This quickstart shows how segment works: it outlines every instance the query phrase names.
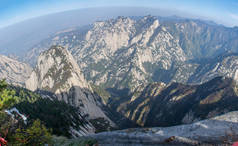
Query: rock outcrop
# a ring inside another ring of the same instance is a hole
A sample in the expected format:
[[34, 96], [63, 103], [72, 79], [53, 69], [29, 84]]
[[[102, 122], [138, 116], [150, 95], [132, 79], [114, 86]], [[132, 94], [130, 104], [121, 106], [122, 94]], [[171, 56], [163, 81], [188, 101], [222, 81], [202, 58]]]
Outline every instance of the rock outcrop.
[[[237, 46], [238, 31], [234, 28], [228, 28], [198, 20], [173, 18], [165, 18], [149, 16], [143, 17], [120, 17], [106, 21], [96, 22], [90, 26], [72, 29], [73, 30], [59, 32], [34, 47], [27, 55], [31, 61], [43, 51], [47, 49], [52, 45], [61, 45], [67, 48], [72, 54], [76, 60], [86, 79], [94, 84], [99, 85], [105, 88], [118, 88], [116, 89], [128, 88], [133, 91], [138, 86], [152, 82], [162, 82], [169, 83], [172, 81], [183, 83], [203, 83], [217, 76], [227, 76], [236, 80], [236, 69], [229, 63], [222, 68], [215, 69], [215, 63], [210, 61], [206, 64], [200, 60], [215, 58], [221, 54], [226, 54], [229, 52], [237, 52]], [[217, 63], [221, 64], [227, 60], [220, 60]]]
[[24, 86], [25, 81], [28, 79], [32, 71], [32, 68], [28, 65], [24, 63], [18, 61], [7, 57], [2, 55], [0, 55], [0, 79], [6, 79], [7, 82], [14, 85]]
[[167, 127], [161, 128], [157, 127], [153, 128], [147, 128], [129, 129], [120, 131], [106, 132], [90, 136], [98, 141], [99, 145], [106, 146], [114, 145], [117, 146], [150, 146], [159, 145], [163, 146], [172, 145], [202, 145], [206, 146], [219, 145], [230, 145], [237, 140], [238, 136], [238, 112], [234, 111], [211, 119], [209, 119], [191, 124], [171, 127]]
[[89, 119], [103, 118], [110, 121], [99, 106], [102, 106], [100, 97], [93, 94], [90, 85], [86, 81], [83, 76], [77, 64], [72, 56], [65, 48], [58, 46], [52, 46], [50, 49], [44, 52], [39, 56], [37, 65], [36, 66], [30, 77], [26, 82], [26, 87], [32, 91], [41, 90], [50, 92], [55, 94], [57, 99], [64, 101], [69, 104], [74, 106], [80, 108], [81, 114], [84, 116], [89, 116]]
[[232, 78], [236, 81], [238, 81], [238, 54], [236, 53], [226, 53], [212, 59], [209, 59], [202, 63], [201, 64], [196, 70], [193, 75], [189, 78], [189, 83], [197, 84], [206, 82], [218, 76], [224, 76]]

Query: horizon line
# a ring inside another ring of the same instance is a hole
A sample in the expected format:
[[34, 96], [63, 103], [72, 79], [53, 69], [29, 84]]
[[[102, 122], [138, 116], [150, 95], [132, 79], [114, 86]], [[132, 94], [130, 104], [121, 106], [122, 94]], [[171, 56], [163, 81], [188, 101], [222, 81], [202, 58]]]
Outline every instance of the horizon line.
[[[70, 12], [84, 10], [108, 8], [132, 8], [145, 9], [158, 10], [174, 12], [186, 13], [185, 11], [177, 10], [172, 10], [167, 8], [153, 7], [134, 6], [99, 6], [97, 7], [90, 7], [78, 8], [65, 10], [61, 11], [57, 11], [44, 14], [40, 15], [32, 16], [15, 22], [4, 25], [0, 25], [0, 29], [5, 29], [18, 24], [33, 20], [39, 18], [45, 17], [53, 15], [57, 15], [58, 14]], [[157, 15], [152, 14], [148, 14], [152, 16], [166, 17], [170, 17], [174, 16], [179, 17], [183, 19], [190, 19], [195, 20], [208, 21], [212, 22], [218, 25], [222, 25], [222, 26], [231, 28], [238, 27], [238, 25], [227, 25], [223, 23], [216, 22], [216, 20], [212, 20], [211, 18], [203, 16], [199, 16], [194, 14], [190, 14], [190, 18], [189, 16], [182, 16], [174, 14], [173, 14], [166, 16], [161, 16], [161, 14]], [[133, 17], [133, 15], [129, 16], [126, 17]], [[120, 16], [124, 16], [122, 15], [117, 15]], [[145, 16], [147, 15], [142, 15]]]

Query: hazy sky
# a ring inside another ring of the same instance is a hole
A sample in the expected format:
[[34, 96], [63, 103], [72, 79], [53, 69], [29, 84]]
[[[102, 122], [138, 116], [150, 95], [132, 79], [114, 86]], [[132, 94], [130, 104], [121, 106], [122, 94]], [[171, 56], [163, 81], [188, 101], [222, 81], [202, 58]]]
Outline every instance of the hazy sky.
[[94, 7], [101, 7], [120, 6], [149, 7], [172, 10], [176, 10], [180, 11], [185, 12], [190, 15], [200, 16], [204, 18], [210, 19], [223, 24], [230, 26], [238, 26], [238, 0], [0, 0], [0, 27], [2, 27], [31, 18], [52, 13], [64, 11], [74, 9]]

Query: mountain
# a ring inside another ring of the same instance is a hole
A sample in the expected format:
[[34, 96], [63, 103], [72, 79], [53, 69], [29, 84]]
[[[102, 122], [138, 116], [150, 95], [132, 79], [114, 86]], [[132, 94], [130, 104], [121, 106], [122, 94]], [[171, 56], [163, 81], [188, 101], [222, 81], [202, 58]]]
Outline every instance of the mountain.
[[31, 52], [28, 53], [28, 58], [36, 57], [35, 53], [45, 50], [49, 46], [53, 44], [59, 44], [64, 46], [70, 50], [84, 73], [87, 80], [92, 80], [94, 84], [101, 85], [108, 87], [116, 87], [121, 88], [125, 87], [132, 88], [137, 86], [150, 80], [151, 73], [148, 73], [145, 66], [149, 66], [147, 62], [154, 63], [161, 62], [160, 66], [166, 68], [170, 68], [172, 62], [182, 62], [186, 60], [186, 58], [182, 49], [179, 45], [177, 41], [173, 39], [171, 35], [160, 26], [159, 22], [156, 18], [148, 16], [138, 20], [134, 20], [126, 17], [121, 17], [103, 22], [97, 22], [85, 29], [85, 28], [64, 33], [59, 34], [35, 48], [33, 48]]
[[120, 98], [116, 99], [111, 98], [110, 102], [108, 104], [111, 108], [116, 110], [124, 115], [128, 118], [140, 125], [145, 127], [164, 126], [169, 126], [192, 123], [198, 121], [210, 118], [232, 111], [238, 110], [237, 104], [238, 102], [238, 86], [236, 82], [230, 78], [221, 77], [217, 77], [209, 81], [200, 85], [186, 85], [179, 83], [171, 83], [167, 85], [163, 83], [152, 83], [146, 86], [138, 87], [135, 91], [131, 96], [131, 98], [124, 99]]
[[10, 58], [6, 56], [0, 55], [0, 79], [6, 79], [7, 82], [12, 84], [17, 85], [24, 86], [24, 82], [28, 79], [31, 73], [32, 69], [30, 66], [24, 63], [18, 61], [14, 59]]
[[33, 18], [16, 23], [6, 27], [0, 28], [0, 54], [8, 55], [13, 54], [22, 57], [28, 52], [28, 50], [43, 40], [57, 32], [58, 32], [64, 29], [73, 28], [90, 24], [96, 21], [100, 20], [104, 20], [114, 18], [121, 15], [126, 16], [142, 16], [150, 14], [157, 15], [166, 16], [175, 15], [173, 14], [179, 15], [188, 16], [188, 14], [176, 11], [157, 9], [152, 8], [136, 7], [100, 7], [96, 8], [87, 8], [61, 12]]
[[152, 128], [130, 129], [122, 131], [109, 132], [88, 136], [96, 139], [103, 144], [111, 145], [115, 143], [119, 145], [128, 144], [164, 144], [172, 142], [172, 144], [212, 144], [221, 142], [231, 135], [226, 133], [237, 129], [237, 112], [230, 113], [220, 117], [215, 117], [232, 111], [238, 111], [238, 76], [237, 72], [238, 52], [238, 32], [237, 28], [230, 28], [197, 20], [172, 17], [162, 17], [147, 16], [143, 17], [120, 17], [103, 21], [98, 21], [88, 26], [69, 28], [58, 32], [33, 47], [25, 57], [25, 61], [35, 65], [33, 72], [28, 65], [0, 55], [0, 71], [9, 83], [24, 85], [27, 89], [12, 86], [13, 93], [22, 98], [17, 100], [15, 108], [32, 120], [39, 119], [44, 122], [48, 128], [52, 128], [54, 134], [70, 137], [76, 137], [116, 129], [136, 127], [159, 127], [174, 126], [166, 128]]
[[237, 141], [238, 119], [238, 112], [234, 111], [226, 114], [205, 120], [191, 124], [182, 125], [170, 127], [161, 127], [145, 128], [129, 129], [118, 131], [106, 132], [88, 136], [89, 137], [95, 139], [98, 143], [100, 145], [108, 146], [113, 145], [122, 146], [126, 145], [127, 146], [147, 146], [160, 145], [164, 146], [177, 145], [188, 145], [192, 146], [199, 145], [209, 146], [218, 145], [231, 145]]
[[[82, 115], [80, 110], [77, 108], [65, 103], [66, 102], [55, 100], [57, 99], [52, 99], [46, 98], [35, 92], [30, 91], [22, 87], [10, 85], [8, 85], [7, 90], [11, 91], [15, 98], [16, 102], [10, 107], [6, 111], [13, 119], [16, 118], [13, 111], [14, 111], [21, 115], [24, 119], [25, 126], [35, 120], [39, 119], [45, 124], [47, 128], [52, 129], [53, 134], [58, 135], [69, 137], [76, 137], [91, 134], [96, 132], [96, 128]], [[17, 121], [15, 121], [14, 124], [20, 124]]]
[[212, 79], [217, 76], [224, 76], [232, 78], [237, 81], [238, 81], [238, 69], [237, 71], [238, 63], [238, 54], [236, 53], [226, 53], [211, 59], [202, 60], [204, 61], [200, 63], [201, 65], [194, 71], [193, 76], [190, 77], [188, 81], [190, 83], [201, 83], [206, 82]]
[[14, 106], [19, 110], [19, 111], [28, 117], [28, 121], [35, 120], [39, 119], [40, 120], [45, 123], [46, 127], [52, 129], [53, 134], [60, 136], [72, 137], [76, 137], [83, 136], [95, 133], [96, 132], [96, 128], [85, 118], [79, 109], [70, 105], [65, 103], [66, 102], [56, 100], [56, 99], [51, 100], [53, 99], [44, 98], [40, 97], [40, 98], [33, 102], [29, 102], [27, 101], [21, 102]]
[[[227, 54], [236, 53], [238, 47], [237, 40], [238, 32], [236, 28], [230, 28], [214, 24], [207, 23], [206, 21], [169, 17], [162, 17], [146, 16], [144, 17], [119, 17], [116, 19], [112, 19], [105, 21], [99, 21], [87, 26], [59, 32], [38, 44], [28, 52], [26, 62], [30, 62], [34, 63], [37, 56], [52, 45], [62, 45], [70, 51], [76, 60], [87, 81], [93, 84], [98, 85], [104, 88], [110, 88], [123, 89], [127, 88], [133, 91], [137, 87], [141, 85], [153, 82], [162, 82], [169, 83], [173, 81], [183, 83], [190, 83], [194, 84], [203, 83], [217, 76], [227, 76], [236, 79], [235, 75], [236, 69], [227, 64], [224, 70], [212, 70], [214, 61], [220, 64], [226, 60], [218, 59], [221, 54]], [[225, 70], [233, 71], [229, 75]], [[209, 76], [205, 75], [212, 71], [214, 72]], [[206, 64], [204, 60], [209, 60]]]
[[55, 98], [60, 101], [63, 101], [71, 105], [80, 109], [80, 113], [89, 120], [93, 120], [100, 119], [104, 122], [109, 122], [110, 125], [114, 126], [114, 123], [107, 117], [102, 109], [103, 105], [101, 102], [101, 98], [93, 93], [91, 86], [87, 83], [82, 74], [77, 64], [72, 56], [65, 48], [58, 46], [52, 46], [50, 49], [44, 52], [39, 56], [37, 65], [36, 66], [30, 77], [26, 82], [26, 87], [32, 91], [41, 90], [42, 93], [47, 92], [55, 94]]

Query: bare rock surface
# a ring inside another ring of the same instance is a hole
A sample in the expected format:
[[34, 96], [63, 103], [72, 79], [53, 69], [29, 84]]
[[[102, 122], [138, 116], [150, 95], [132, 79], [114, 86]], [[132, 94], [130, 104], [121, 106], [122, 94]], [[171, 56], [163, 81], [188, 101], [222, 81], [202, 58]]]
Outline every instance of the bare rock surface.
[[6, 56], [0, 55], [0, 79], [6, 79], [7, 82], [11, 84], [16, 85], [24, 86], [24, 82], [28, 79], [31, 73], [32, 69], [30, 66], [26, 64], [10, 58]]
[[67, 103], [76, 107], [79, 107], [84, 116], [89, 116], [90, 119], [94, 119], [102, 117], [110, 121], [101, 109], [99, 105], [102, 105], [100, 101], [101, 100], [99, 96], [94, 95], [90, 86], [84, 78], [77, 64], [71, 54], [65, 48], [58, 46], [52, 46], [50, 49], [44, 52], [39, 56], [37, 65], [36, 66], [30, 77], [26, 82], [26, 87], [32, 91], [41, 90], [53, 93], [55, 94], [57, 99], [65, 101]]
[[211, 119], [209, 119], [191, 124], [171, 127], [165, 127], [147, 128], [129, 129], [120, 131], [108, 132], [101, 133], [94, 135], [90, 136], [98, 140], [99, 145], [106, 146], [112, 145], [119, 146], [141, 146], [164, 145], [219, 145], [230, 144], [236, 140], [238, 135], [238, 112], [234, 111]]

